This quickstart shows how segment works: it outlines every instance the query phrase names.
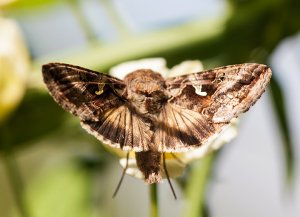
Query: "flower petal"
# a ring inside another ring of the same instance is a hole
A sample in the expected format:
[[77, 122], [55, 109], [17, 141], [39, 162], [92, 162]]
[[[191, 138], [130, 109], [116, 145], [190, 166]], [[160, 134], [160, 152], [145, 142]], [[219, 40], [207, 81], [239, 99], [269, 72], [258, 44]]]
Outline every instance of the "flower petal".
[[[128, 168], [127, 166], [126, 174], [127, 174], [139, 179], [144, 179], [144, 176], [140, 170], [138, 169], [136, 161], [134, 158], [129, 158], [128, 161]], [[127, 159], [125, 158], [123, 158], [119, 161], [121, 165], [124, 169], [126, 166], [126, 161]]]
[[20, 31], [18, 25], [14, 21], [7, 19], [0, 18], [0, 84], [0, 122], [16, 107], [21, 100], [25, 91], [26, 85], [27, 72], [29, 67], [29, 56], [24, 42]]
[[17, 0], [0, 0], [0, 7], [3, 7], [12, 3]]
[[[186, 165], [178, 160], [178, 159], [173, 158], [170, 158], [166, 159], [166, 166], [170, 178], [175, 178], [180, 177], [183, 173], [185, 169]], [[129, 158], [128, 160], [128, 164], [127, 168], [126, 173], [127, 174], [139, 179], [144, 179], [144, 177], [143, 173], [139, 170], [137, 166], [136, 159], [134, 158]], [[119, 162], [123, 169], [125, 169], [126, 165], [126, 158], [121, 158]], [[163, 169], [162, 171], [162, 178], [165, 179], [166, 177], [165, 171]]]
[[220, 148], [225, 144], [228, 143], [232, 140], [237, 136], [237, 129], [238, 119], [234, 119], [233, 121], [218, 134], [205, 144], [198, 148], [181, 154], [181, 155], [178, 156], [186, 163], [190, 163], [194, 161], [202, 158], [206, 156], [212, 152]]
[[175, 65], [169, 72], [167, 75], [167, 77], [172, 77], [179, 76], [192, 73], [199, 72], [203, 71], [203, 66], [201, 62], [202, 61], [196, 60], [188, 60], [190, 61], [185, 61], [179, 64], [180, 65]]
[[165, 75], [168, 70], [166, 67], [166, 60], [162, 58], [145, 58], [147, 59], [143, 59], [125, 62], [115, 66], [110, 69], [109, 74], [120, 79], [122, 79], [129, 73], [134, 71], [138, 69], [151, 69], [154, 71], [161, 73], [163, 75], [164, 73]]

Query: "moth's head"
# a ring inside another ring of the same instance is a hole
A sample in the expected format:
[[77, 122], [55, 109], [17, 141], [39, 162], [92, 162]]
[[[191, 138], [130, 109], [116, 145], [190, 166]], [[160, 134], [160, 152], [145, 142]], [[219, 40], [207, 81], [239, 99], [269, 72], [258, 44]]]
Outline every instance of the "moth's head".
[[153, 71], [149, 69], [139, 69], [129, 74], [124, 78], [124, 82], [125, 82], [129, 90], [130, 91], [137, 94], [142, 95], [146, 97], [154, 97], [155, 95], [159, 95], [164, 92], [165, 88], [166, 88], [164, 79], [160, 74]]

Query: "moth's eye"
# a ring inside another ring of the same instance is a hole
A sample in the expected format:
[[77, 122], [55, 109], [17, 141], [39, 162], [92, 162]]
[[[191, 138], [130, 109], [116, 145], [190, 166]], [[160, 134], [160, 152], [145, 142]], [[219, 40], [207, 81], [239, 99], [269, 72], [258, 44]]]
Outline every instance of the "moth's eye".
[[226, 79], [226, 74], [225, 73], [221, 73], [216, 77], [215, 81], [216, 83], [220, 83]]
[[163, 91], [159, 90], [160, 91], [155, 91], [150, 94], [150, 97], [159, 99], [164, 100], [168, 97], [167, 96]]
[[147, 97], [154, 97], [159, 95], [161, 93], [159, 91], [155, 91], [153, 92], [147, 95], [150, 95]]
[[225, 73], [221, 73], [223, 74], [220, 74], [219, 78], [221, 81], [225, 80], [226, 76]]
[[154, 97], [156, 95], [152, 92], [153, 93], [146, 92], [142, 92], [142, 94], [146, 97]]

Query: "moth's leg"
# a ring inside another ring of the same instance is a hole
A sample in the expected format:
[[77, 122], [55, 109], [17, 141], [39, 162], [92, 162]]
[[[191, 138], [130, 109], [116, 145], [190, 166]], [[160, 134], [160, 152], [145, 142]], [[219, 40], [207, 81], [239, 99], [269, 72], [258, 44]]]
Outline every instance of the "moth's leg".
[[112, 197], [114, 198], [117, 194], [121, 185], [122, 182], [126, 173], [126, 171], [128, 167], [129, 151], [126, 156], [126, 164], [124, 169], [123, 170], [120, 180]]
[[177, 163], [178, 161], [181, 165], [185, 166], [186, 164], [177, 156], [173, 153], [170, 153], [175, 160], [177, 160]]
[[166, 176], [172, 192], [175, 199], [177, 199], [177, 197], [171, 182], [169, 176], [166, 165], [165, 157], [165, 153], [163, 153], [163, 166]]

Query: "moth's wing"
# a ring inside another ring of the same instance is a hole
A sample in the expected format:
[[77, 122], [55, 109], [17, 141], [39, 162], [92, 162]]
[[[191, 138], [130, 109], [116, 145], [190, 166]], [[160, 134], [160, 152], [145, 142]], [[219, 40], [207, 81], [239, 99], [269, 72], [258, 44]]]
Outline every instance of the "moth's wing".
[[[270, 68], [265, 65], [252, 63], [244, 64], [231, 65], [210, 70], [199, 73], [194, 73], [179, 77], [171, 78], [167, 80], [167, 85], [173, 97], [170, 102], [177, 105], [192, 109], [201, 113], [214, 123], [228, 122], [233, 118], [246, 111], [257, 101], [265, 90], [266, 86], [269, 82], [272, 74]], [[177, 84], [182, 85], [176, 93], [173, 91], [177, 89]], [[182, 103], [183, 98], [189, 104]]]
[[82, 120], [92, 120], [97, 121], [102, 113], [107, 110], [124, 104], [124, 102], [120, 96], [125, 89], [125, 85], [122, 81], [107, 75], [101, 74], [91, 70], [67, 64], [57, 63], [51, 63], [43, 65], [42, 69], [44, 81], [51, 94], [57, 103], [63, 107], [66, 110], [77, 116]]
[[151, 125], [129, 109], [127, 105], [122, 105], [117, 108], [113, 108], [105, 112], [98, 121], [87, 120], [81, 122], [82, 127], [97, 138], [107, 144], [115, 148], [120, 148], [126, 151], [137, 151], [135, 152], [145, 151], [149, 150], [149, 145], [151, 144], [151, 140], [153, 132], [150, 128]]
[[220, 132], [231, 120], [249, 109], [260, 97], [264, 91], [271, 77], [271, 70], [267, 66], [259, 64], [252, 64], [241, 64], [222, 67], [211, 70], [186, 75], [167, 79], [166, 84], [171, 98], [163, 109], [159, 117], [161, 127], [156, 134], [155, 139], [160, 151], [183, 151], [195, 147], [199, 147]]
[[[149, 138], [150, 132], [148, 125], [137, 117], [126, 105], [126, 86], [123, 81], [108, 75], [101, 74], [91, 70], [67, 64], [57, 63], [44, 64], [42, 69], [44, 80], [51, 94], [57, 103], [61, 105], [64, 109], [79, 117], [82, 125], [88, 132], [92, 134], [105, 143], [117, 148], [129, 150], [148, 150]], [[133, 128], [135, 129], [133, 133]]]
[[163, 108], [158, 118], [157, 127], [154, 137], [154, 144], [156, 145], [159, 152], [181, 152], [196, 148], [200, 146], [221, 129], [222, 126], [219, 124], [214, 125], [201, 114], [193, 110], [184, 108], [172, 103], [167, 103]]

